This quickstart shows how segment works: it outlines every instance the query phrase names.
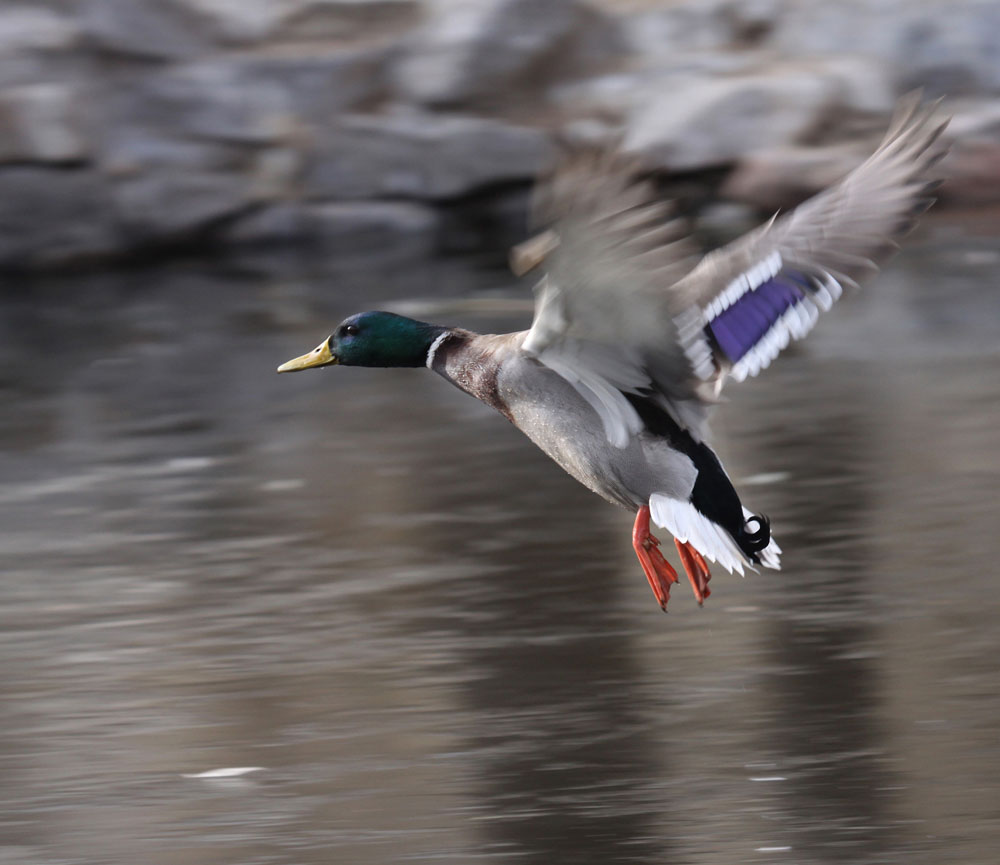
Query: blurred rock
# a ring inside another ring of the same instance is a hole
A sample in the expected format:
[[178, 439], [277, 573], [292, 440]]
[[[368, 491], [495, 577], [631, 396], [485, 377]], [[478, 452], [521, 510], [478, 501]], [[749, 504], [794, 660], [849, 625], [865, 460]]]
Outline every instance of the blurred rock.
[[78, 108], [79, 94], [69, 87], [56, 84], [40, 84], [0, 90], [0, 161], [69, 162], [83, 160], [91, 154]]
[[250, 145], [269, 144], [287, 139], [296, 130], [296, 119], [289, 94], [276, 84], [242, 75], [240, 65], [217, 59], [154, 72], [123, 85], [115, 92], [109, 120], [116, 129], [141, 129], [175, 138], [186, 137]]
[[974, 100], [950, 101], [944, 105], [942, 110], [953, 114], [946, 132], [949, 138], [959, 140], [1000, 140], [1000, 98]]
[[729, 201], [720, 201], [707, 205], [698, 212], [696, 227], [699, 235], [709, 238], [713, 248], [724, 244], [757, 226], [761, 222], [757, 208], [748, 204]]
[[249, 162], [248, 172], [252, 194], [263, 199], [277, 199], [297, 195], [304, 163], [303, 153], [296, 147], [267, 147], [255, 152]]
[[968, 100], [953, 106], [954, 116], [945, 134], [952, 140], [952, 147], [942, 166], [947, 179], [940, 192], [941, 198], [952, 203], [976, 205], [1000, 201], [1000, 99], [988, 100]]
[[394, 76], [397, 92], [405, 99], [428, 105], [447, 106], [482, 100], [492, 104], [508, 101], [530, 75], [533, 91], [545, 79], [588, 64], [597, 65], [624, 51], [616, 26], [577, 0], [449, 0], [431, 0], [425, 25], [411, 38]]
[[630, 65], [626, 68], [556, 84], [548, 89], [547, 94], [565, 115], [597, 118], [622, 125], [636, 111], [645, 108], [665, 93], [686, 89], [705, 81], [769, 73], [771, 58], [764, 60], [758, 52], [689, 52], [665, 53], [661, 51], [655, 64], [645, 65]]
[[650, 167], [679, 171], [689, 171], [728, 164], [747, 153], [800, 141], [819, 126], [836, 104], [837, 86], [827, 78], [803, 75], [799, 77], [758, 75], [745, 77], [686, 82], [685, 86], [664, 92], [633, 112], [628, 122], [624, 145], [627, 150], [641, 154]]
[[633, 14], [625, 16], [624, 29], [630, 52], [643, 67], [657, 68], [690, 62], [691, 57], [720, 58], [738, 55], [746, 50], [765, 46], [778, 18], [784, 14], [790, 0], [674, 0], [674, 2], [646, 4]]
[[196, 57], [207, 49], [208, 43], [197, 19], [175, 0], [81, 0], [79, 21], [83, 34], [89, 43], [102, 52], [141, 59], [170, 61]]
[[529, 220], [531, 197], [531, 185], [526, 183], [505, 189], [463, 199], [441, 209], [442, 227], [440, 234], [440, 248], [442, 252], [462, 254], [492, 252], [497, 255], [497, 264], [506, 267], [510, 248], [530, 237]]
[[420, 18], [423, 4], [417, 0], [298, 0], [293, 10], [287, 15], [280, 32], [280, 37], [287, 40], [339, 40], [345, 42], [369, 42], [402, 32], [418, 23]]
[[438, 250], [441, 215], [434, 208], [409, 202], [392, 201], [323, 203], [283, 202], [265, 206], [240, 216], [222, 228], [220, 239], [224, 244], [241, 247], [282, 246], [287, 245], [317, 247], [329, 255], [339, 257], [377, 253], [388, 258], [424, 257]]
[[754, 45], [765, 41], [787, 8], [787, 0], [729, 0], [723, 6], [722, 15], [727, 20], [734, 43], [740, 46]]
[[785, 146], [750, 154], [742, 158], [723, 184], [719, 192], [725, 198], [748, 203], [767, 210], [775, 210], [793, 207], [805, 199], [841, 179], [867, 157], [875, 147], [875, 142], [868, 146], [853, 142], [821, 147]]
[[279, 91], [288, 109], [297, 119], [312, 125], [327, 125], [337, 113], [380, 100], [385, 94], [389, 52], [382, 46], [334, 47], [327, 45], [290, 46], [228, 55], [227, 66], [233, 80], [240, 82], [240, 87], [269, 89]]
[[116, 217], [123, 232], [135, 243], [156, 243], [190, 238], [199, 232], [213, 227], [221, 221], [248, 209], [260, 199], [243, 176], [236, 174], [162, 170], [117, 182], [112, 188], [112, 198]]
[[588, 120], [599, 119], [619, 125], [642, 100], [642, 95], [652, 86], [648, 75], [637, 71], [620, 71], [555, 85], [548, 91], [550, 99], [559, 106], [564, 113], [576, 117], [582, 116]]
[[736, 34], [726, 10], [731, 4], [725, 0], [688, 0], [667, 5], [655, 5], [628, 17], [624, 29], [630, 50], [640, 61], [658, 66], [671, 55], [681, 52], [703, 51], [732, 45], [736, 40]]
[[33, 267], [67, 263], [79, 259], [107, 255], [122, 249], [123, 241], [112, 219], [112, 206], [105, 181], [94, 172], [30, 167], [0, 168], [0, 267]]
[[438, 214], [430, 207], [408, 202], [379, 201], [318, 204], [304, 208], [304, 235], [319, 246], [329, 255], [341, 257], [376, 253], [391, 258], [425, 257], [436, 249], [439, 220]]
[[236, 144], [224, 142], [171, 138], [159, 132], [127, 128], [108, 129], [101, 144], [100, 168], [110, 178], [120, 178], [133, 176], [161, 168], [181, 170], [242, 171], [247, 161], [247, 151]]
[[819, 0], [679, 0], [669, 3], [655, 3], [623, 18], [631, 52], [643, 66], [652, 68], [677, 67], [692, 52], [715, 57], [737, 54], [750, 47], [770, 51], [776, 59], [795, 58], [811, 61], [824, 57], [863, 59], [881, 66], [897, 93], [920, 86], [935, 94], [959, 95], [1000, 88], [1000, 57], [995, 49], [1000, 26], [1000, 5], [990, 0], [930, 0], [918, 3], [907, 0], [851, 0], [833, 4]]
[[60, 14], [52, 10], [27, 4], [19, 5], [12, 4], [0, 11], [0, 55], [25, 50], [53, 51], [68, 48], [75, 44], [79, 36], [79, 28], [75, 21], [67, 15]]
[[[146, 243], [197, 238], [348, 238], [347, 219], [361, 219], [360, 236], [407, 237], [410, 248], [468, 250], [521, 239], [527, 187], [552, 158], [554, 138], [592, 146], [623, 144], [664, 176], [664, 192], [703, 204], [718, 192], [758, 209], [786, 207], [834, 181], [868, 152], [900, 93], [912, 85], [973, 95], [944, 109], [957, 111], [943, 197], [959, 203], [1000, 201], [1000, 51], [1000, 5], [993, 0], [846, 0], [841, 5], [808, 0], [76, 0], [20, 0], [0, 8], [0, 172], [18, 207], [3, 204], [10, 236], [0, 235], [0, 261], [45, 262], [84, 252], [103, 255]], [[36, 193], [50, 228], [26, 211], [23, 231], [10, 223]]]
[[416, 24], [420, 14], [420, 3], [416, 0], [177, 0], [199, 17], [217, 42], [234, 44], [279, 43], [341, 42], [368, 42], [399, 32]]
[[216, 41], [227, 43], [251, 43], [263, 41], [273, 34], [279, 24], [295, 4], [289, 0], [178, 0], [179, 4], [187, 9], [193, 19], [198, 21]]
[[78, 53], [80, 31], [75, 21], [68, 15], [62, 15], [48, 9], [25, 6], [9, 6], [0, 10], [0, 87], [60, 81], [80, 68]]
[[620, 131], [618, 125], [593, 118], [581, 118], [569, 122], [559, 130], [559, 141], [570, 147], [579, 148], [616, 148], [620, 142]]
[[[891, 74], [885, 63], [873, 58], [849, 56], [831, 56], [822, 58], [814, 58], [808, 61], [809, 68], [818, 76], [825, 78], [836, 84], [838, 89], [837, 98], [844, 107], [858, 112], [881, 113], [891, 113], [896, 101], [897, 94]], [[774, 67], [779, 70], [785, 67], [785, 63], [775, 63]]]
[[309, 240], [306, 207], [299, 202], [280, 202], [275, 204], [262, 207], [240, 215], [222, 230], [221, 237], [224, 242], [237, 245], [259, 246], [264, 245], [299, 245]]
[[991, 204], [1000, 201], [1000, 140], [979, 140], [956, 142], [943, 165], [947, 178], [940, 194], [941, 199], [954, 204], [970, 205]]
[[875, 59], [891, 70], [900, 91], [921, 85], [931, 93], [954, 96], [1000, 87], [1000, 53], [997, 48], [1000, 31], [1000, 5], [990, 0], [933, 0], [917, 3], [906, 0], [848, 0], [833, 4], [816, 0], [802, 0], [789, 4], [775, 21], [770, 43], [784, 54], [813, 57], [820, 54], [855, 54]]
[[382, 116], [347, 116], [319, 138], [305, 180], [306, 194], [312, 198], [349, 199], [387, 197], [439, 199], [452, 198], [489, 185], [534, 178], [552, 154], [550, 142], [541, 131], [483, 119], [425, 114], [401, 114]]

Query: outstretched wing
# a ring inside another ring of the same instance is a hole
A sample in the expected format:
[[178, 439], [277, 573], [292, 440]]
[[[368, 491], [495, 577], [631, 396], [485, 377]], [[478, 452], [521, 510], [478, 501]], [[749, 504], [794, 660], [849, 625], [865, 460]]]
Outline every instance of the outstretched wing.
[[847, 285], [854, 285], [897, 245], [893, 242], [931, 202], [927, 172], [944, 152], [934, 146], [945, 124], [933, 122], [934, 106], [921, 108], [918, 94], [903, 101], [886, 136], [873, 156], [834, 187], [694, 264], [695, 250], [682, 223], [647, 181], [635, 180], [635, 165], [609, 154], [571, 159], [541, 188], [539, 209], [549, 230], [520, 250], [526, 267], [543, 260], [547, 274], [536, 289], [535, 318], [522, 347], [573, 384], [600, 415], [609, 441], [622, 448], [642, 425], [624, 393], [642, 394], [656, 401], [697, 437], [701, 436], [708, 406], [727, 374], [739, 380], [758, 373], [794, 338], [803, 337]]
[[[709, 255], [674, 288], [695, 300], [683, 318], [691, 334], [686, 347], [696, 373], [705, 380], [717, 377], [721, 371], [740, 381], [765, 369], [791, 339], [799, 339], [809, 333], [820, 313], [830, 308], [846, 286], [858, 287], [858, 280], [877, 271], [879, 263], [898, 247], [894, 239], [910, 230], [917, 216], [934, 201], [930, 196], [937, 183], [928, 179], [929, 170], [944, 154], [945, 148], [934, 146], [947, 123], [934, 121], [934, 105], [921, 107], [919, 93], [903, 99], [881, 145], [870, 158], [841, 181], [790, 212]], [[710, 352], [706, 353], [702, 336], [708, 337]]]
[[571, 156], [540, 189], [535, 207], [541, 222], [552, 227], [515, 251], [514, 267], [523, 270], [544, 260], [546, 275], [536, 288], [535, 316], [522, 348], [571, 382], [601, 416], [609, 441], [622, 448], [642, 424], [624, 393], [657, 393], [670, 403], [674, 415], [683, 415], [683, 406], [693, 404], [700, 414], [685, 419], [687, 425], [698, 426], [702, 407], [694, 392], [697, 384], [674, 321], [683, 311], [676, 294], [666, 291], [696, 264], [698, 248], [688, 238], [687, 226], [660, 197], [650, 182], [636, 178], [636, 164], [611, 152]]

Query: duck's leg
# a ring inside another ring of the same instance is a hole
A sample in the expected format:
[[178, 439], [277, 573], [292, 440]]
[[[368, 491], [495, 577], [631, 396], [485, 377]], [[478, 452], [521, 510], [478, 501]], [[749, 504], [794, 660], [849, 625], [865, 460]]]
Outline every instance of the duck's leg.
[[666, 612], [671, 584], [679, 581], [676, 572], [659, 551], [659, 541], [649, 532], [650, 510], [648, 506], [643, 506], [638, 511], [633, 530], [633, 547], [654, 594], [662, 609]]
[[694, 595], [700, 606], [704, 601], [711, 593], [708, 584], [710, 577], [710, 572], [704, 559], [698, 551], [688, 543], [675, 539], [675, 543], [683, 565], [691, 584]]

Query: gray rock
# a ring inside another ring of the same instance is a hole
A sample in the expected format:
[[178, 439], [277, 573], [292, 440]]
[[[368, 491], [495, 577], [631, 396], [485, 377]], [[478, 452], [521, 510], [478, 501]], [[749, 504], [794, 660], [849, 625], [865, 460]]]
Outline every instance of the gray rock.
[[306, 209], [300, 202], [280, 202], [275, 204], [268, 205], [239, 216], [222, 231], [221, 238], [225, 243], [250, 246], [298, 245], [309, 241]]
[[734, 41], [733, 29], [725, 14], [726, 3], [721, 0], [689, 0], [651, 9], [645, 9], [626, 17], [623, 30], [630, 51], [639, 61], [658, 66], [666, 59], [680, 51], [684, 53], [722, 48]]
[[431, 206], [399, 201], [315, 203], [289, 201], [271, 204], [239, 216], [221, 230], [220, 240], [226, 245], [237, 248], [241, 255], [260, 253], [271, 256], [276, 248], [319, 250], [326, 264], [336, 266], [338, 260], [364, 257], [366, 272], [374, 265], [384, 266], [396, 259], [425, 259], [430, 255], [494, 254], [498, 266], [504, 266], [509, 247], [526, 238], [529, 190], [519, 188], [473, 202], [463, 202], [455, 208]]
[[185, 137], [240, 144], [267, 144], [287, 140], [295, 131], [297, 123], [289, 95], [276, 84], [242, 76], [240, 65], [220, 60], [208, 60], [203, 62], [155, 72], [122, 85], [114, 94], [113, 103], [109, 110], [108, 124], [114, 131], [139, 130], [175, 138]]
[[775, 210], [793, 207], [806, 198], [835, 183], [864, 161], [875, 147], [875, 141], [868, 145], [854, 141], [823, 147], [807, 147], [785, 146], [750, 154], [742, 158], [736, 168], [727, 178], [719, 192], [723, 197], [751, 204], [766, 210]]
[[182, 172], [163, 170], [119, 181], [112, 186], [112, 196], [116, 217], [122, 230], [133, 243], [151, 243], [187, 238], [214, 227], [222, 220], [249, 209], [259, 200], [243, 176], [233, 173]]
[[329, 256], [350, 257], [375, 253], [394, 258], [425, 257], [433, 252], [437, 242], [438, 216], [432, 208], [414, 203], [382, 201], [331, 203], [308, 206], [304, 213], [305, 235], [313, 239]]
[[751, 47], [763, 41], [787, 4], [787, 0], [680, 0], [667, 4], [654, 4], [654, 8], [644, 8], [627, 16], [625, 22], [625, 33], [631, 51], [641, 60], [660, 66], [665, 58], [678, 52], [687, 53], [701, 51]]
[[1000, 30], [1000, 5], [992, 0], [930, 0], [916, 4], [910, 0], [847, 0], [834, 4], [812, 0], [791, 3], [776, 21], [771, 41], [779, 50], [794, 56], [850, 53], [873, 58], [892, 69], [900, 91], [923, 85], [931, 92], [951, 95], [996, 90], [1000, 85], [1000, 53], [997, 49]]
[[212, 37], [217, 42], [242, 44], [261, 42], [273, 36], [282, 21], [297, 4], [292, 0], [178, 0]]
[[90, 154], [90, 148], [78, 108], [80, 95], [68, 86], [55, 84], [40, 84], [0, 90], [0, 161], [70, 162], [82, 160]]
[[559, 140], [572, 148], [589, 148], [596, 149], [617, 147], [620, 142], [620, 127], [601, 120], [590, 118], [581, 118], [569, 122], [559, 130]]
[[742, 46], [758, 44], [768, 36], [785, 11], [787, 0], [727, 0], [721, 13], [728, 22], [731, 29], [733, 41], [736, 45]]
[[1000, 98], [992, 99], [950, 100], [945, 104], [946, 112], [952, 115], [948, 130], [949, 137], [959, 140], [970, 140], [975, 139], [1000, 141]]
[[622, 122], [633, 109], [642, 102], [647, 88], [651, 88], [648, 76], [638, 71], [625, 71], [596, 76], [557, 85], [549, 89], [548, 96], [566, 115], [591, 121], [597, 118]]
[[[838, 100], [845, 108], [864, 113], [891, 113], [896, 101], [896, 89], [890, 73], [885, 63], [873, 58], [846, 55], [811, 59], [805, 64], [811, 74], [827, 79], [836, 84], [838, 91]], [[775, 69], [788, 68], [793, 75], [797, 64], [784, 62]]]
[[[498, 103], [511, 98], [510, 90], [530, 78], [532, 87], [554, 73], [579, 64], [583, 53], [591, 60], [606, 61], [620, 50], [619, 36], [613, 24], [575, 0], [433, 0], [425, 26], [414, 34], [394, 75], [395, 86], [403, 98], [426, 105], [455, 105], [477, 99]], [[579, 42], [587, 43], [582, 51]]]
[[437, 249], [441, 218], [433, 208], [409, 202], [381, 201], [377, 202], [350, 202], [315, 204], [295, 202], [283, 202], [263, 207], [239, 217], [224, 229], [221, 239], [228, 244], [242, 247], [281, 246], [288, 245], [317, 247], [328, 255], [336, 257], [368, 256], [378, 252], [381, 260], [388, 258], [426, 257]]
[[420, 16], [421, 4], [416, 0], [177, 0], [199, 19], [215, 41], [226, 44], [250, 45], [263, 43], [278, 44], [288, 42], [300, 44], [338, 40], [343, 43], [374, 40], [397, 33], [414, 25]]
[[83, 54], [79, 47], [79, 28], [70, 17], [47, 9], [24, 6], [11, 6], [0, 10], [0, 87], [61, 81], [71, 78], [78, 81], [84, 64]]
[[124, 242], [113, 221], [111, 203], [105, 181], [95, 173], [44, 168], [17, 167], [0, 169], [0, 267], [35, 267], [66, 263], [79, 259], [107, 255], [120, 250]]
[[986, 100], [968, 100], [947, 105], [948, 110], [955, 112], [947, 132], [953, 144], [942, 165], [947, 180], [941, 188], [941, 197], [953, 203], [968, 205], [978, 205], [1000, 201], [1000, 99]]
[[758, 225], [761, 221], [756, 208], [748, 204], [729, 201], [716, 201], [700, 209], [697, 216], [697, 227], [699, 235], [708, 237], [712, 249], [725, 244]]
[[773, 64], [773, 58], [762, 59], [759, 52], [679, 52], [659, 55], [655, 65], [630, 67], [623, 70], [567, 82], [549, 88], [548, 96], [568, 116], [598, 118], [623, 124], [631, 113], [647, 107], [666, 93], [716, 78], [746, 75], [759, 75]]
[[184, 171], [219, 172], [244, 170], [247, 160], [246, 149], [236, 144], [206, 140], [195, 140], [171, 137], [161, 132], [126, 127], [107, 129], [101, 145], [100, 167], [108, 176], [118, 178], [130, 177], [160, 169]]
[[634, 111], [628, 122], [624, 144], [625, 150], [640, 153], [651, 167], [672, 170], [694, 170], [730, 164], [746, 153], [797, 142], [817, 127], [835, 105], [838, 88], [835, 83], [823, 77], [758, 75], [730, 79], [692, 80], [663, 93], [643, 107]]
[[292, 147], [267, 147], [254, 152], [248, 166], [250, 191], [255, 197], [268, 200], [290, 197], [297, 194], [304, 162], [302, 151]]
[[532, 189], [529, 183], [462, 200], [441, 208], [442, 225], [439, 246], [442, 252], [450, 254], [491, 254], [497, 256], [496, 263], [506, 267], [510, 249], [530, 236], [529, 216], [531, 207]]
[[232, 78], [248, 89], [275, 89], [281, 93], [290, 110], [297, 118], [311, 125], [327, 125], [337, 113], [376, 101], [385, 95], [388, 54], [387, 48], [377, 46], [337, 47], [322, 44], [270, 49], [230, 54], [226, 59]]
[[171, 0], [85, 0], [80, 4], [79, 23], [84, 36], [90, 45], [99, 50], [110, 54], [143, 59], [171, 61], [195, 57], [206, 50], [208, 43], [197, 19], [180, 4]]
[[319, 199], [353, 199], [383, 197], [440, 199], [456, 197], [488, 185], [533, 178], [551, 157], [551, 144], [541, 131], [482, 119], [418, 114], [381, 116], [348, 116], [318, 139], [311, 166], [306, 170], [305, 189], [307, 196]]
[[55, 51], [67, 49], [75, 45], [79, 37], [79, 28], [70, 17], [47, 9], [24, 4], [10, 6], [0, 11], [0, 55], [8, 54], [20, 51]]
[[953, 204], [970, 205], [994, 204], [1000, 201], [1000, 140], [974, 139], [955, 143], [942, 165], [946, 178], [939, 197]]
[[416, 25], [421, 15], [422, 5], [418, 0], [298, 0], [293, 9], [286, 15], [278, 34], [279, 39], [300, 41], [313, 40], [339, 40], [355, 42], [367, 42], [395, 35]]

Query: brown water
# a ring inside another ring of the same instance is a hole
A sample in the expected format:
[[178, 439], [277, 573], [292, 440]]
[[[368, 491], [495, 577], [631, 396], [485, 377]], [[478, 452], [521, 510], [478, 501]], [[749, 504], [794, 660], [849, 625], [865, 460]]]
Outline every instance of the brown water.
[[[957, 240], [945, 230], [895, 263], [871, 291], [849, 300], [760, 380], [734, 389], [716, 418], [717, 443], [750, 506], [768, 513], [785, 552], [785, 570], [740, 579], [717, 573], [704, 610], [678, 586], [668, 616], [661, 615], [630, 549], [630, 518], [575, 485], [503, 420], [424, 371], [335, 370], [276, 377], [274, 365], [313, 346], [343, 314], [410, 297], [409, 312], [471, 327], [513, 329], [526, 322], [523, 289], [458, 264], [320, 269], [278, 260], [241, 269], [191, 265], [6, 287], [2, 307], [0, 454], [0, 862], [213, 865], [225, 863], [845, 863], [996, 863], [1000, 854], [1000, 581], [997, 573], [1000, 397], [1000, 260], [995, 239]], [[235, 778], [184, 777], [235, 766], [260, 768]]]

